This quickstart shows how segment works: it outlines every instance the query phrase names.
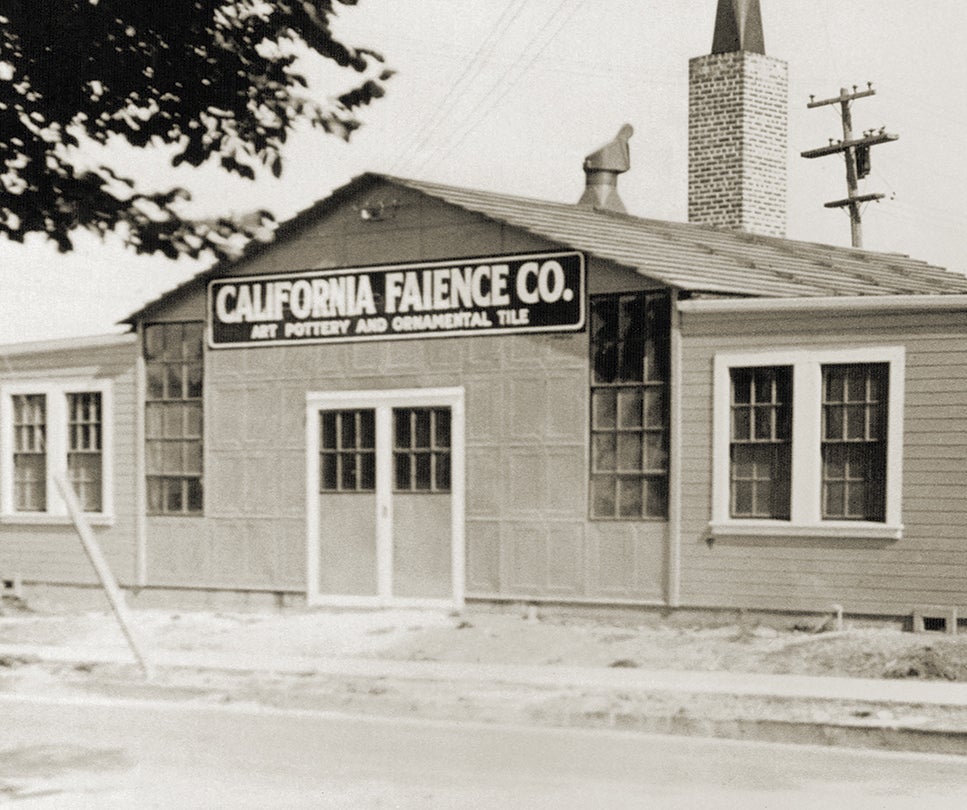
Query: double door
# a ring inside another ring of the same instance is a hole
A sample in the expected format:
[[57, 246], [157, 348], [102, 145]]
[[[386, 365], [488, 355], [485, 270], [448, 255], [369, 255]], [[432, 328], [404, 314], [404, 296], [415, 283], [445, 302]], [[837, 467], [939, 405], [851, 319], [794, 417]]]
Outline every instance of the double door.
[[353, 605], [462, 605], [464, 573], [463, 528], [464, 502], [463, 389], [409, 390], [314, 393], [307, 397], [307, 449], [308, 599], [310, 603]]

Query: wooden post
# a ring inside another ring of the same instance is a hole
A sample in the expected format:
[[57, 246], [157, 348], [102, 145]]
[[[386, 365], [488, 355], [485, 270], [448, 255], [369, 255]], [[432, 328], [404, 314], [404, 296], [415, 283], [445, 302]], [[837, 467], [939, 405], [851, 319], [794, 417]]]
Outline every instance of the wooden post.
[[68, 511], [83, 545], [84, 549], [96, 572], [124, 635], [146, 679], [151, 679], [155, 676], [153, 667], [141, 648], [135, 634], [123, 595], [114, 578], [82, 510], [72, 486], [64, 474], [56, 474], [53, 479], [67, 506]]
[[[844, 152], [846, 169], [848, 196], [851, 201], [849, 207], [851, 226], [851, 243], [854, 248], [863, 248], [861, 210], [860, 205], [855, 199], [858, 194], [858, 180], [856, 168], [855, 150], [851, 149]], [[852, 140], [852, 119], [850, 105], [851, 98], [846, 88], [841, 88], [840, 92], [843, 135], [843, 142], [848, 142]]]
[[884, 198], [884, 194], [858, 194], [858, 180], [862, 177], [857, 168], [857, 149], [868, 151], [872, 146], [897, 140], [898, 136], [881, 131], [877, 133], [871, 130], [865, 133], [862, 138], [854, 138], [852, 128], [851, 104], [853, 100], [875, 95], [875, 91], [870, 83], [867, 90], [860, 91], [854, 86], [852, 94], [845, 88], [841, 88], [839, 96], [816, 101], [811, 95], [807, 108], [813, 108], [840, 103], [843, 132], [843, 140], [834, 143], [831, 139], [829, 146], [802, 152], [801, 156], [807, 158], [821, 157], [837, 153], [843, 153], [845, 159], [848, 194], [847, 198], [824, 204], [828, 208], [848, 208], [851, 222], [851, 243], [854, 248], [863, 248], [861, 208], [862, 204]]

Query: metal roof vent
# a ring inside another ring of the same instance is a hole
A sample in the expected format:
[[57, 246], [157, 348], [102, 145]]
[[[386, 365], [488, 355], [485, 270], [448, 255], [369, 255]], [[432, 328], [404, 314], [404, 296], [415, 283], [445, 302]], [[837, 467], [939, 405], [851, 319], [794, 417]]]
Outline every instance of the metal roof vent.
[[624, 213], [626, 210], [617, 192], [617, 176], [631, 169], [628, 141], [634, 132], [631, 124], [625, 124], [619, 131], [615, 139], [586, 157], [583, 166], [586, 177], [586, 186], [583, 194], [578, 203], [598, 209], [604, 209]]

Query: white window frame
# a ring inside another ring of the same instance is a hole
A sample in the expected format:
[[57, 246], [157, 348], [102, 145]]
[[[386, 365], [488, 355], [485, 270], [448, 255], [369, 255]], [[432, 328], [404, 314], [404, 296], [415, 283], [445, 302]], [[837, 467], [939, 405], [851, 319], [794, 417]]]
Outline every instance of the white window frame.
[[[901, 519], [905, 348], [901, 346], [824, 350], [782, 349], [760, 352], [715, 354], [713, 365], [713, 474], [711, 536], [830, 537], [884, 539], [899, 539], [904, 531]], [[889, 365], [885, 522], [822, 519], [822, 460], [821, 456], [822, 392], [822, 367], [826, 365], [884, 363]], [[738, 518], [730, 517], [731, 369], [766, 366], [791, 366], [793, 380], [791, 489], [790, 520]]]
[[[113, 438], [113, 388], [110, 380], [76, 378], [23, 380], [12, 382], [0, 382], [0, 523], [56, 525], [71, 523], [66, 504], [53, 481], [57, 474], [68, 476], [69, 418], [68, 399], [70, 394], [99, 393], [101, 397], [101, 511], [84, 513], [89, 522], [95, 525], [111, 525], [114, 521], [113, 498], [114, 457]], [[13, 396], [33, 394], [46, 396], [46, 512], [19, 512], [15, 509], [13, 452], [14, 446], [13, 415]]]

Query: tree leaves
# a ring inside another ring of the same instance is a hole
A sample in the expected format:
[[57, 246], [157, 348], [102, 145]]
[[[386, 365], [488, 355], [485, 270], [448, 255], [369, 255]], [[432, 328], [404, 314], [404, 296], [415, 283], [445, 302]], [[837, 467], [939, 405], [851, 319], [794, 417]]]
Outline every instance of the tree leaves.
[[[279, 177], [283, 170], [282, 146], [299, 120], [346, 139], [359, 125], [357, 110], [382, 96], [392, 71], [381, 68], [382, 56], [369, 49], [354, 49], [334, 39], [329, 24], [336, 5], [355, 5], [355, 0], [183, 0], [176, 4], [147, 0], [0, 0], [0, 233], [20, 243], [28, 233], [44, 233], [64, 251], [71, 249], [71, 232], [81, 228], [101, 234], [118, 231], [137, 252], [196, 256], [209, 249], [222, 256], [250, 232], [234, 223], [184, 222], [176, 211], [186, 192], [137, 193], [132, 180], [119, 177], [106, 167], [75, 169], [76, 148], [84, 138], [102, 145], [119, 138], [138, 149], [158, 144], [173, 147], [172, 165], [199, 166], [213, 160], [227, 172], [251, 179], [260, 164]], [[306, 97], [307, 79], [296, 69], [295, 46], [303, 46], [361, 76], [357, 85], [327, 101]]]

